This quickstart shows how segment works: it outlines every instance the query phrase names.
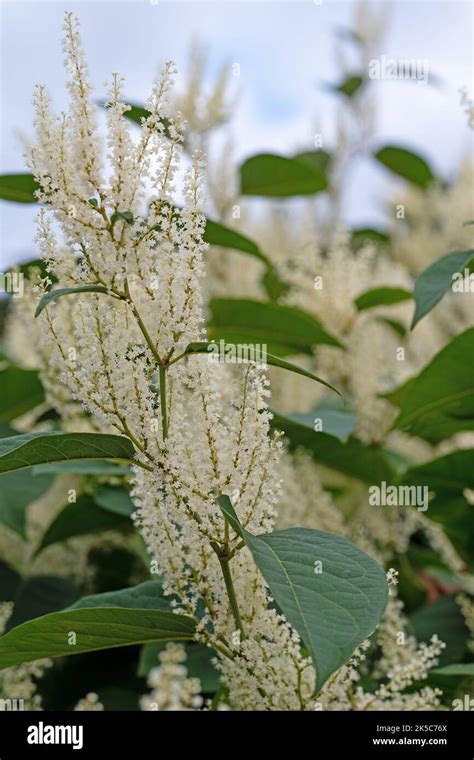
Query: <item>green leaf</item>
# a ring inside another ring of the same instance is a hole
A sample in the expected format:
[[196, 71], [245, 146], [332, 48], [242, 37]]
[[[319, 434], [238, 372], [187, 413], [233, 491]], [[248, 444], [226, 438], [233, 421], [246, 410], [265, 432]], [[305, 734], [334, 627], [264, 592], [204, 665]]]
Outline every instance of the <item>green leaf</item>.
[[281, 279], [276, 269], [267, 269], [262, 278], [262, 284], [268, 297], [269, 297], [270, 301], [278, 301], [279, 298], [289, 291], [289, 285]]
[[235, 249], [249, 254], [259, 259], [267, 266], [271, 266], [271, 262], [265, 254], [263, 254], [258, 245], [248, 238], [238, 232], [223, 225], [217, 222], [207, 219], [203, 240], [211, 245]]
[[109, 293], [105, 286], [90, 284], [91, 285], [86, 285], [67, 288], [63, 288], [47, 291], [42, 297], [38, 305], [35, 313], [35, 317], [38, 317], [43, 310], [52, 302], [63, 296], [75, 293], [87, 293], [91, 292], [98, 293]]
[[430, 674], [448, 676], [465, 676], [474, 677], [474, 663], [456, 663], [441, 668], [437, 668], [430, 671]]
[[337, 471], [371, 484], [382, 481], [392, 482], [395, 476], [395, 471], [391, 463], [388, 453], [379, 448], [366, 446], [355, 438], [351, 438], [344, 444], [339, 438], [324, 432], [314, 432], [314, 417], [309, 420], [296, 415], [282, 415], [275, 412], [271, 424], [273, 428], [283, 431], [292, 450], [302, 446], [312, 455], [317, 463], [328, 467]]
[[[466, 499], [463, 494], [462, 488], [444, 488], [439, 482], [443, 482], [441, 478], [434, 486], [437, 495], [429, 503], [429, 518], [441, 524], [446, 535], [466, 564], [465, 569], [471, 572], [474, 565], [474, 508]], [[453, 571], [443, 566], [441, 570], [445, 572], [450, 572], [452, 577], [450, 583], [463, 588], [468, 584], [469, 576], [464, 577], [464, 573], [458, 573], [455, 578]], [[472, 479], [472, 473], [466, 479], [466, 486]]]
[[[135, 123], [141, 125], [143, 119], [147, 119], [152, 113], [141, 105], [129, 103], [130, 109], [124, 113], [124, 116]], [[106, 103], [103, 104], [106, 106]]]
[[110, 461], [104, 460], [89, 459], [82, 461], [68, 460], [51, 464], [47, 464], [35, 466], [32, 471], [34, 475], [45, 474], [56, 474], [69, 473], [85, 475], [105, 475], [113, 477], [118, 476], [128, 475], [132, 472], [130, 466], [116, 464]]
[[128, 491], [124, 488], [105, 485], [100, 485], [94, 493], [94, 501], [101, 508], [117, 515], [121, 515], [126, 517], [130, 517], [134, 511], [135, 507]]
[[474, 449], [460, 449], [451, 453], [409, 469], [403, 474], [403, 482], [406, 483], [427, 485], [431, 490], [448, 490], [461, 491], [466, 488], [474, 489]]
[[[195, 623], [190, 617], [156, 609], [117, 608], [111, 607], [94, 607], [90, 608], [73, 609], [53, 613], [34, 619], [14, 628], [0, 638], [0, 669], [43, 658], [50, 658], [124, 646], [137, 645], [155, 641], [184, 641], [193, 639], [195, 631]], [[76, 634], [76, 645], [69, 644], [69, 636], [72, 631]]]
[[408, 291], [404, 289], [396, 287], [382, 287], [369, 290], [357, 297], [354, 302], [359, 311], [382, 305], [390, 305], [402, 302], [412, 298], [412, 294]]
[[407, 398], [411, 388], [416, 380], [416, 377], [412, 377], [407, 380], [402, 385], [391, 391], [387, 393], [380, 394], [381, 397], [386, 399], [396, 406], [401, 407], [405, 400]]
[[34, 370], [28, 370], [12, 365], [10, 365], [0, 372], [0, 421], [11, 421], [33, 409], [44, 401], [44, 390], [38, 372]]
[[424, 189], [432, 183], [435, 177], [427, 162], [420, 156], [406, 149], [396, 146], [386, 146], [374, 154], [374, 157], [389, 170], [416, 185]]
[[[298, 374], [320, 383], [334, 391], [338, 395], [343, 398], [339, 391], [334, 387], [322, 379], [305, 369], [266, 352], [265, 361], [267, 365], [275, 366]], [[215, 342], [195, 342], [188, 345], [182, 355], [175, 358], [171, 363], [175, 362], [182, 358], [196, 354], [211, 354], [214, 361], [216, 357], [216, 352], [219, 347]], [[235, 351], [239, 351], [239, 345], [233, 344], [226, 342], [225, 347], [234, 347]], [[258, 355], [258, 361], [261, 362], [261, 357]], [[1, 457], [0, 459], [0, 467], [1, 465]], [[255, 355], [250, 353], [250, 356]]]
[[124, 461], [131, 465], [134, 454], [134, 449], [130, 440], [121, 436], [105, 434], [85, 433], [67, 433], [47, 432], [45, 433], [31, 433], [15, 436], [0, 440], [0, 474], [15, 471], [42, 464], [53, 464], [67, 460], [79, 461], [89, 459], [100, 459]]
[[113, 227], [116, 222], [120, 220], [124, 221], [128, 224], [133, 223], [134, 217], [132, 212], [128, 210], [124, 211], [117, 211], [112, 214], [110, 221]]
[[277, 604], [293, 627], [297, 630], [316, 667], [316, 691], [320, 690], [331, 674], [345, 664], [359, 644], [373, 632], [381, 617], [387, 601], [388, 589], [384, 571], [373, 559], [347, 540], [333, 534], [302, 528], [296, 528], [255, 536], [250, 534], [241, 527], [229, 498], [223, 495], [217, 500], [224, 514], [235, 531], [243, 537]]
[[400, 402], [400, 413], [393, 427], [407, 431], [410, 435], [422, 437], [432, 443], [436, 443], [461, 431], [474, 429], [474, 362], [470, 359], [474, 354], [474, 328], [471, 328], [453, 339], [418, 375], [403, 386]]
[[55, 576], [44, 575], [31, 577], [21, 581], [17, 587], [15, 595], [12, 599], [14, 606], [12, 614], [8, 621], [7, 631], [31, 619], [60, 610], [74, 602], [79, 596], [78, 589], [69, 579]]
[[26, 472], [12, 472], [1, 476], [0, 483], [0, 522], [15, 532], [23, 538], [26, 538], [26, 513], [29, 506], [49, 490], [53, 482], [53, 476], [44, 474], [37, 476], [30, 470]]
[[277, 271], [270, 260], [260, 249], [256, 243], [236, 231], [217, 222], [207, 219], [203, 240], [211, 245], [228, 248], [246, 253], [258, 259], [265, 265], [266, 269], [264, 277], [264, 284], [270, 298], [276, 290], [277, 297], [284, 291], [287, 286], [281, 280]]
[[287, 158], [282, 156], [271, 154], [260, 154], [247, 159], [240, 168], [241, 178], [241, 191], [243, 195], [253, 195], [273, 197], [286, 197], [290, 196], [314, 194], [327, 189], [328, 183], [325, 174], [314, 166], [303, 160]]
[[37, 202], [35, 193], [40, 187], [34, 178], [32, 174], [26, 173], [18, 174], [6, 174], [0, 175], [0, 199], [21, 203], [33, 203]]
[[388, 326], [395, 332], [402, 337], [406, 336], [407, 331], [404, 325], [399, 321], [384, 317], [377, 317], [377, 321]]
[[416, 306], [411, 329], [427, 314], [431, 311], [453, 285], [453, 276], [467, 269], [474, 272], [474, 249], [464, 251], [457, 251], [447, 254], [433, 263], [416, 277], [413, 294]]
[[160, 581], [146, 581], [142, 583], [132, 587], [86, 596], [74, 603], [69, 609], [97, 608], [124, 608], [151, 609], [171, 612], [170, 599], [164, 596], [162, 585]]
[[353, 431], [357, 421], [356, 415], [349, 410], [326, 407], [319, 407], [308, 413], [296, 413], [288, 416], [288, 418], [294, 421], [314, 430], [316, 421], [321, 429], [319, 432], [323, 432], [336, 438], [343, 443], [346, 443]]
[[17, 435], [17, 431], [14, 430], [8, 423], [1, 421], [0, 422], [0, 438], [4, 438], [9, 437], [16, 435]]
[[387, 245], [390, 241], [390, 236], [386, 232], [374, 228], [366, 227], [354, 228], [351, 232], [351, 240], [354, 250], [357, 251], [368, 242], [375, 243], [379, 245]]
[[276, 268], [268, 268], [265, 272], [262, 278], [262, 284], [267, 294], [268, 298], [272, 301], [276, 301], [283, 295], [288, 292], [289, 288], [288, 284], [281, 280], [281, 279]]
[[363, 84], [364, 80], [363, 76], [358, 74], [354, 74], [349, 76], [338, 85], [331, 85], [330, 89], [334, 91], [344, 95], [349, 98], [353, 97], [359, 90]]
[[309, 166], [319, 172], [326, 173], [331, 163], [331, 155], [327, 152], [323, 150], [317, 150], [313, 151], [307, 151], [296, 154], [293, 159], [307, 164]]
[[129, 519], [101, 508], [96, 504], [91, 496], [83, 494], [79, 496], [76, 502], [69, 504], [63, 508], [48, 527], [37, 550], [37, 554], [51, 545], [77, 536], [109, 530], [126, 530], [130, 528], [131, 524]]
[[320, 322], [304, 311], [295, 307], [246, 299], [214, 299], [210, 303], [211, 316], [208, 322], [208, 329], [211, 338], [218, 341], [223, 340], [229, 343], [265, 346], [272, 355], [283, 356], [298, 353], [312, 354], [314, 345], [323, 344], [341, 347], [339, 341], [324, 330]]

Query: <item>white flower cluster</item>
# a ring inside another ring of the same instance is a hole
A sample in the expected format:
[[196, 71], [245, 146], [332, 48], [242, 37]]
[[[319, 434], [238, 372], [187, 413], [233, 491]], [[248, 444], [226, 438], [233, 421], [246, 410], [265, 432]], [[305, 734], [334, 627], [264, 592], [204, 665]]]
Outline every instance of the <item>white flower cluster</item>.
[[[120, 100], [121, 80], [114, 75], [108, 110], [108, 153], [110, 178], [107, 184], [85, 65], [74, 16], [66, 14], [65, 51], [72, 103], [69, 112], [58, 118], [49, 113], [49, 100], [43, 87], [36, 90], [37, 142], [31, 149], [31, 166], [42, 189], [39, 195], [45, 206], [38, 219], [38, 240], [50, 271], [58, 278], [60, 287], [99, 286], [106, 292], [77, 294], [72, 334], [64, 331], [54, 306], [44, 311], [49, 328], [45, 336], [52, 363], [63, 384], [91, 415], [97, 429], [120, 432], [133, 441], [137, 452], [132, 495], [136, 505], [135, 521], [144, 536], [155, 570], [162, 576], [165, 593], [176, 596], [175, 606], [198, 620], [198, 636], [221, 653], [221, 670], [230, 692], [229, 703], [253, 709], [258, 699], [263, 707], [296, 706], [310, 695], [315, 672], [300, 652], [298, 638], [283, 618], [268, 607], [268, 592], [250, 556], [224, 519], [215, 499], [222, 492], [230, 495], [244, 527], [255, 533], [271, 530], [279, 488], [278, 464], [280, 441], [269, 436], [268, 387], [262, 370], [252, 366], [237, 374], [200, 356], [181, 357], [188, 344], [203, 339], [200, 278], [203, 272], [202, 157], [197, 153], [184, 181], [185, 206], [181, 211], [173, 205], [174, 179], [182, 151], [181, 120], [170, 117], [169, 102], [173, 65], [168, 63], [148, 102], [149, 114], [136, 145], [132, 140]], [[236, 618], [230, 607], [219, 555], [224, 549], [231, 560], [235, 590], [243, 608], [241, 645], [235, 645]], [[51, 212], [61, 236], [60, 240], [48, 216]]]
[[[101, 140], [75, 17], [66, 14], [64, 46], [72, 106], [67, 113], [55, 117], [44, 86], [35, 91], [37, 140], [29, 152], [30, 165], [41, 188], [37, 240], [50, 272], [61, 287], [101, 289], [70, 295], [48, 306], [37, 323], [43, 330], [38, 362], [50, 361], [44, 376], [50, 402], [61, 412], [68, 430], [77, 425], [127, 436], [136, 448], [132, 495], [136, 508], [134, 519], [146, 542], [153, 572], [159, 575], [176, 611], [190, 615], [197, 621], [197, 639], [214, 648], [229, 709], [257, 710], [360, 709], [431, 709], [437, 706], [439, 693], [428, 687], [406, 694], [404, 689], [427, 677], [443, 646], [435, 636], [427, 646], [408, 636], [401, 604], [393, 593], [373, 643], [364, 642], [351, 660], [329, 680], [314, 703], [314, 667], [301, 650], [299, 637], [281, 614], [271, 607], [268, 590], [249, 553], [223, 517], [215, 497], [228, 493], [244, 527], [255, 534], [299, 524], [345, 535], [382, 562], [406, 547], [412, 534], [421, 527], [448, 563], [460, 570], [459, 559], [441, 530], [414, 512], [368, 512], [366, 486], [341, 476], [346, 493], [336, 501], [325, 488], [327, 474], [305, 454], [284, 454], [278, 436], [270, 436], [269, 385], [261, 368], [212, 365], [201, 355], [184, 356], [187, 345], [204, 339], [201, 278], [203, 274], [203, 156], [195, 151], [183, 183], [184, 209], [173, 204], [184, 146], [184, 114], [196, 134], [204, 135], [224, 114], [223, 85], [207, 103], [196, 97], [202, 72], [197, 69], [178, 111], [172, 92], [173, 64], [168, 62], [152, 90], [138, 140], [123, 117], [128, 107], [122, 100], [123, 80], [115, 73], [109, 87], [106, 147]], [[318, 347], [307, 365], [348, 391], [358, 418], [356, 433], [367, 444], [391, 442], [405, 452], [406, 436], [387, 434], [395, 409], [378, 394], [401, 382], [427, 360], [424, 352], [444, 343], [437, 325], [432, 328], [434, 337], [425, 350], [423, 336], [406, 362], [395, 361], [395, 349], [402, 340], [383, 319], [394, 318], [407, 327], [412, 311], [404, 304], [359, 312], [353, 301], [365, 291], [384, 285], [412, 288], [412, 277], [403, 266], [383, 258], [368, 246], [354, 255], [345, 234], [334, 235], [328, 250], [311, 239], [309, 247], [290, 232], [267, 224], [267, 236], [275, 235], [282, 259], [297, 250], [291, 262], [274, 261], [290, 288], [285, 302], [309, 311], [347, 348]], [[150, 676], [151, 694], [143, 698], [142, 709], [202, 709], [199, 684], [186, 676], [184, 648], [169, 644]], [[278, 375], [276, 393], [280, 410], [297, 396], [303, 412], [321, 400], [320, 387], [291, 375], [291, 394]], [[222, 558], [231, 562], [233, 583], [242, 615], [237, 621], [222, 571]], [[358, 685], [361, 672], [383, 683], [370, 694]], [[421, 462], [433, 453], [429, 445], [409, 440]], [[96, 695], [87, 695], [75, 709], [102, 709]], [[225, 217], [233, 194], [220, 210]], [[376, 645], [382, 650], [381, 660], [373, 657]], [[238, 283], [232, 269], [231, 288]]]
[[467, 627], [470, 634], [468, 642], [468, 647], [471, 652], [474, 652], [474, 601], [465, 594], [459, 594], [456, 599], [459, 605]]
[[[392, 226], [393, 238], [395, 247], [394, 254], [397, 260], [401, 261], [412, 274], [416, 275], [439, 257], [451, 251], [468, 249], [472, 244], [472, 229], [464, 223], [474, 217], [473, 183], [473, 168], [472, 160], [467, 159], [462, 162], [456, 180], [447, 186], [434, 184], [425, 191], [412, 185], [407, 187], [400, 195], [393, 199], [393, 207], [404, 210], [405, 218], [398, 218], [394, 212]], [[462, 303], [462, 299], [455, 297], [455, 303]]]
[[226, 65], [222, 66], [218, 73], [216, 80], [210, 90], [205, 86], [206, 70], [206, 50], [203, 45], [196, 43], [191, 46], [187, 83], [182, 93], [173, 98], [173, 111], [181, 112], [188, 125], [188, 138], [197, 143], [194, 147], [205, 148], [201, 141], [209, 132], [227, 121], [234, 105], [234, 98], [229, 92], [230, 67]]
[[141, 699], [141, 709], [148, 711], [179, 711], [198, 710], [203, 706], [203, 700], [200, 694], [201, 689], [199, 679], [187, 677], [187, 670], [184, 664], [186, 657], [186, 652], [182, 645], [171, 643], [159, 655], [160, 665], [151, 670], [148, 677], [148, 684], [152, 687], [152, 691]]

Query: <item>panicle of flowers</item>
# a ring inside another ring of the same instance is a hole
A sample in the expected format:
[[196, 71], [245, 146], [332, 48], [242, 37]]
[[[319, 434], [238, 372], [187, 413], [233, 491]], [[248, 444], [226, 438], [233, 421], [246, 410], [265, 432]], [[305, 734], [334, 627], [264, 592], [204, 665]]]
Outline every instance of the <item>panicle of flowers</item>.
[[[328, 332], [345, 344], [346, 350], [324, 345], [316, 347], [314, 357], [318, 370], [335, 383], [347, 389], [357, 412], [357, 435], [365, 442], [380, 442], [392, 423], [395, 415], [394, 407], [378, 394], [390, 389], [400, 378], [402, 363], [396, 360], [397, 336], [390, 327], [381, 321], [381, 316], [401, 316], [403, 322], [408, 322], [409, 314], [392, 307], [359, 311], [356, 304], [357, 297], [369, 290], [390, 282], [391, 286], [410, 287], [410, 278], [402, 268], [389, 264], [379, 256], [373, 246], [366, 245], [355, 256], [352, 252], [345, 232], [341, 231], [327, 252], [316, 247], [311, 253], [301, 247], [295, 260], [280, 268], [282, 278], [292, 286], [286, 297], [288, 303], [302, 308], [315, 316]], [[309, 388], [314, 395], [313, 406], [317, 403], [321, 390]], [[303, 382], [297, 380], [298, 385], [304, 390]]]
[[[461, 163], [457, 176], [448, 186], [432, 185], [425, 191], [412, 185], [408, 187], [391, 200], [394, 208], [392, 228], [393, 250], [394, 257], [405, 266], [410, 273], [416, 275], [441, 256], [452, 250], [468, 248], [472, 245], [472, 228], [463, 224], [474, 216], [473, 179], [473, 164], [471, 159], [467, 157]], [[472, 321], [470, 314], [470, 303], [463, 303], [470, 300], [456, 297], [455, 301], [457, 308], [450, 311], [447, 306], [449, 299], [443, 304], [443, 308], [429, 316], [441, 318], [445, 317], [456, 325], [463, 316], [459, 313], [460, 309], [467, 311], [464, 319], [469, 325]], [[404, 218], [397, 217], [396, 209], [403, 210]]]
[[467, 627], [470, 633], [470, 636], [468, 642], [468, 647], [471, 652], [474, 652], [474, 600], [465, 594], [460, 594], [455, 598], [459, 605]]
[[348, 529], [343, 516], [341, 512], [333, 501], [329, 492], [324, 488], [313, 459], [304, 450], [298, 450], [293, 454], [285, 453], [281, 460], [279, 469], [282, 479], [282, 487], [281, 494], [278, 504], [276, 525], [279, 530], [285, 529], [299, 525], [342, 535], [347, 535]]
[[447, 536], [440, 524], [430, 520], [418, 511], [417, 514], [413, 516], [416, 526], [422, 530], [426, 537], [430, 545], [451, 570], [452, 569], [455, 573], [466, 571], [466, 563], [460, 556]]
[[200, 710], [203, 705], [203, 699], [201, 695], [201, 686], [198, 678], [188, 678], [187, 669], [184, 664], [186, 660], [186, 649], [181, 645], [170, 643], [159, 655], [160, 665], [151, 670], [148, 676], [148, 684], [153, 690], [141, 699], [141, 709], [154, 711], [179, 711]]
[[187, 139], [195, 147], [201, 147], [203, 138], [213, 129], [219, 126], [228, 120], [235, 98], [229, 94], [230, 67], [226, 65], [222, 66], [211, 89], [205, 88], [206, 51], [203, 45], [195, 43], [191, 49], [188, 80], [184, 91], [180, 94], [175, 96], [173, 103], [173, 112], [179, 111], [186, 120], [189, 128]]
[[[174, 596], [175, 609], [196, 617], [198, 638], [223, 653], [219, 666], [229, 689], [229, 704], [252, 708], [257, 694], [267, 708], [278, 705], [297, 706], [311, 695], [314, 670], [301, 653], [298, 638], [282, 617], [268, 608], [268, 591], [248, 551], [239, 546], [240, 537], [229, 534], [215, 496], [229, 493], [244, 527], [256, 534], [271, 530], [280, 484], [277, 467], [281, 446], [278, 437], [269, 436], [268, 384], [263, 369], [250, 364], [245, 370], [212, 364], [203, 356], [182, 357], [188, 344], [205, 338], [201, 298], [204, 218], [202, 188], [203, 157], [197, 152], [184, 180], [184, 210], [177, 209], [172, 202], [175, 175], [182, 148], [181, 134], [168, 110], [173, 65], [166, 64], [161, 81], [155, 85], [148, 106], [151, 114], [142, 123], [141, 137], [133, 151], [127, 137], [128, 126], [119, 123], [121, 82], [114, 76], [111, 90], [108, 151], [113, 173], [109, 187], [97, 184], [91, 197], [92, 175], [77, 177], [90, 169], [68, 159], [61, 168], [77, 189], [74, 213], [67, 213], [67, 190], [49, 192], [47, 212], [52, 211], [62, 234], [62, 248], [44, 214], [39, 219], [39, 238], [52, 275], [60, 273], [60, 284], [98, 284], [107, 291], [101, 294], [85, 293], [77, 297], [71, 334], [65, 331], [53, 305], [44, 311], [49, 328], [45, 337], [52, 363], [62, 383], [87, 410], [100, 430], [121, 432], [133, 442], [136, 450], [132, 495], [136, 506], [134, 518], [147, 544], [155, 571], [162, 576], [165, 593]], [[248, 637], [230, 660], [236, 626], [215, 546], [226, 546], [232, 555], [234, 583]], [[78, 41], [68, 43], [82, 86], [70, 88], [75, 103], [65, 123], [70, 130], [89, 113], [82, 101], [88, 89]], [[61, 262], [66, 256], [76, 265], [67, 272]], [[148, 197], [148, 213], [140, 215], [141, 202]], [[246, 672], [245, 701], [240, 686]], [[46, 150], [44, 160], [53, 160]]]

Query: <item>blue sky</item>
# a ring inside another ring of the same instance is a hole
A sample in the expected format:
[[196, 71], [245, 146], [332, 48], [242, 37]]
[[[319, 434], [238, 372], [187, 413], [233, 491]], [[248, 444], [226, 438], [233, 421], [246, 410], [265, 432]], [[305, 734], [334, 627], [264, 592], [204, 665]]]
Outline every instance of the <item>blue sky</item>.
[[[63, 11], [72, 10], [80, 16], [83, 37], [93, 82], [100, 97], [110, 72], [118, 69], [127, 79], [127, 95], [135, 101], [145, 101], [151, 81], [163, 59], [174, 58], [180, 71], [185, 70], [190, 41], [197, 39], [209, 45], [209, 78], [224, 61], [240, 64], [240, 102], [233, 129], [239, 159], [262, 150], [289, 153], [296, 148], [310, 146], [315, 131], [323, 131], [330, 143], [334, 134], [335, 99], [321, 86], [337, 77], [333, 37], [337, 27], [350, 25], [354, 1], [324, 0], [318, 5], [314, 0], [223, 2], [183, 2], [171, 0], [124, 2], [114, 1], [79, 2], [2, 0], [1, 6], [1, 172], [23, 171], [22, 152], [16, 132], [30, 133], [32, 89], [37, 82], [47, 83], [59, 111], [67, 106], [60, 42]], [[459, 100], [458, 89], [465, 85], [472, 94], [473, 46], [473, 3], [454, 0], [392, 0], [389, 31], [380, 52], [394, 58], [428, 59], [430, 71], [442, 79], [441, 87], [424, 87], [412, 82], [386, 81], [373, 83], [378, 109], [375, 145], [393, 141], [423, 153], [443, 177], [452, 177], [462, 157], [472, 150], [473, 144]], [[388, 191], [387, 176], [375, 166], [363, 164], [357, 167], [346, 195], [345, 214], [349, 223], [380, 222], [384, 198]], [[1, 204], [0, 270], [13, 261], [33, 255], [33, 207]]]

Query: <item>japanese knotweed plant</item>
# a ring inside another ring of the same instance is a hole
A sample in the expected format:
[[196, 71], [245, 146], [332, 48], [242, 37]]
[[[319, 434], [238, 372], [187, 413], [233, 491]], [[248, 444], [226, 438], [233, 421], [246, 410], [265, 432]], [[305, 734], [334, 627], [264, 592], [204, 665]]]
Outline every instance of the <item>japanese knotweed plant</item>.
[[[133, 480], [134, 520], [145, 541], [153, 571], [159, 574], [172, 611], [194, 621], [194, 638], [214, 648], [228, 704], [236, 709], [310, 709], [326, 678], [349, 659], [356, 647], [374, 630], [386, 603], [386, 584], [383, 569], [346, 539], [317, 531], [297, 528], [271, 533], [280, 486], [278, 465], [281, 452], [279, 437], [269, 435], [268, 384], [263, 368], [254, 364], [230, 368], [188, 348], [206, 345], [200, 281], [205, 250], [202, 181], [204, 157], [196, 152], [184, 175], [181, 209], [173, 203], [181, 158], [184, 126], [179, 116], [171, 117], [170, 98], [175, 65], [168, 61], [152, 90], [139, 139], [133, 140], [124, 114], [128, 107], [122, 100], [122, 79], [114, 73], [108, 89], [106, 162], [75, 16], [66, 14], [64, 48], [71, 102], [69, 112], [53, 116], [46, 88], [39, 86], [34, 94], [36, 139], [27, 157], [39, 187], [38, 199], [43, 205], [38, 218], [37, 241], [50, 274], [38, 312], [44, 323], [44, 339], [56, 374], [103, 432], [123, 435], [134, 445]], [[75, 299], [73, 335], [64, 332], [52, 302], [64, 294]]]

